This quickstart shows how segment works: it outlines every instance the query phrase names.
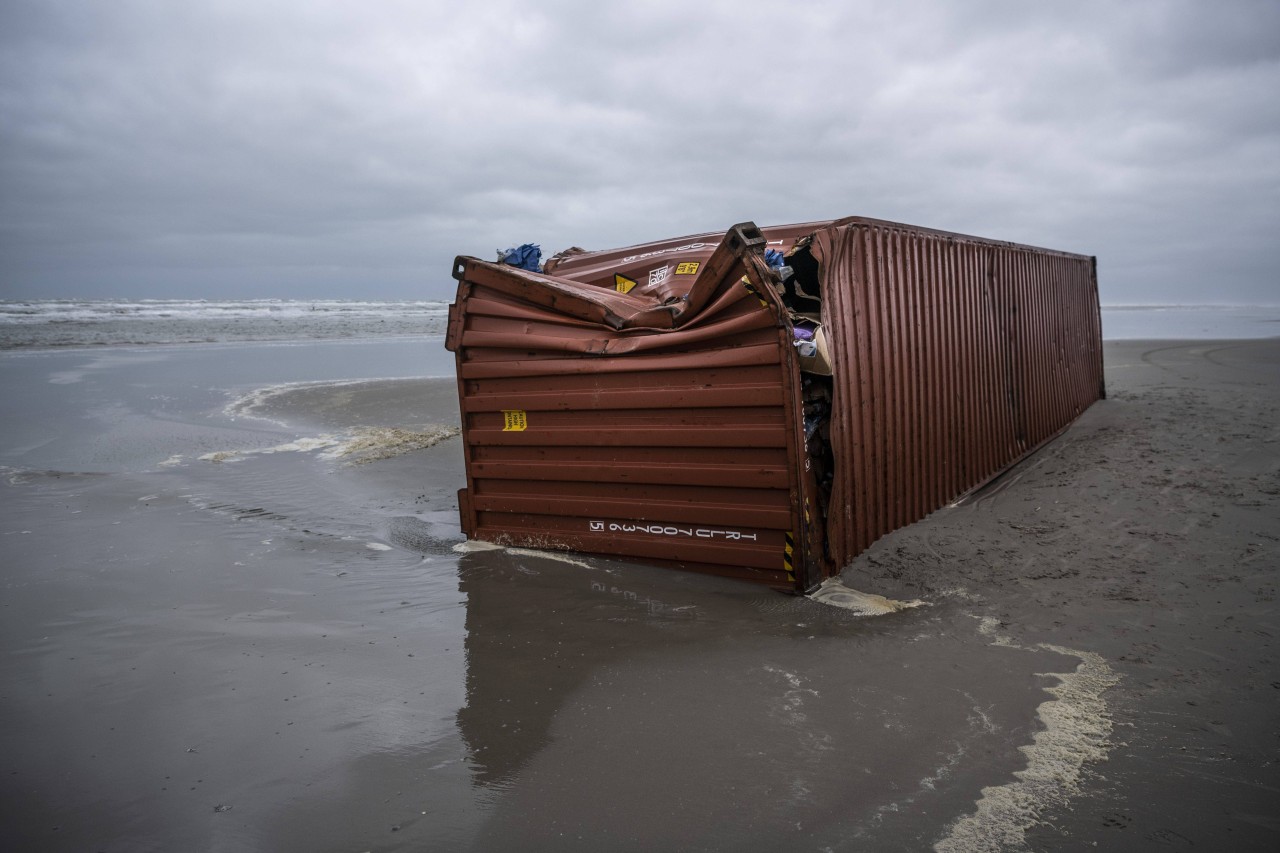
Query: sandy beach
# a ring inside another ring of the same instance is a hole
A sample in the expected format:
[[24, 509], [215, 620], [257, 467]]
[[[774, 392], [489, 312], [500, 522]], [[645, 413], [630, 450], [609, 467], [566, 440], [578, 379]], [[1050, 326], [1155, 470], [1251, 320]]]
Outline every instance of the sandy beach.
[[982, 491], [880, 541], [842, 574], [849, 588], [924, 605], [874, 617], [734, 582], [621, 561], [523, 551], [461, 551], [455, 492], [464, 484], [452, 363], [435, 336], [386, 343], [328, 342], [46, 350], [0, 353], [6, 417], [0, 432], [3, 668], [0, 672], [0, 838], [6, 848], [56, 851], [733, 850], [1273, 850], [1280, 842], [1280, 663], [1276, 659], [1276, 582], [1280, 559], [1280, 339], [1107, 343], [1107, 395], [1062, 436]]

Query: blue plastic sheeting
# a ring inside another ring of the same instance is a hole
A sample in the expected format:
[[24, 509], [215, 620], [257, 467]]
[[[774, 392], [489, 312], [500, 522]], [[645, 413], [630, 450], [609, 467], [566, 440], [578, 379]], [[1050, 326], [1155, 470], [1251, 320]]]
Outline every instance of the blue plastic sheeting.
[[768, 266], [772, 268], [779, 268], [785, 266], [785, 258], [783, 252], [773, 249], [767, 249], [765, 253], [765, 260]]
[[505, 250], [499, 250], [499, 262], [527, 270], [537, 272], [541, 271], [541, 250], [538, 244], [523, 244], [518, 247]]

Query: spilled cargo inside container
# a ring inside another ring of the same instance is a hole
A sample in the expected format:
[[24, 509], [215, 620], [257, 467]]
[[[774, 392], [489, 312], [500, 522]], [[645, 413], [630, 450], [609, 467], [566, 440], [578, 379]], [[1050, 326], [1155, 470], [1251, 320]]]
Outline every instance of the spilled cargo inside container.
[[885, 533], [921, 518], [988, 480], [1058, 433], [1104, 392], [1094, 259], [864, 218], [760, 229], [746, 222], [721, 235], [701, 235], [600, 252], [572, 249], [554, 256], [539, 271], [526, 254], [504, 264], [460, 256], [454, 264], [459, 293], [451, 309], [446, 346], [456, 354], [468, 482], [458, 494], [462, 526], [468, 537], [502, 544], [619, 556], [752, 580], [792, 591], [809, 592]]

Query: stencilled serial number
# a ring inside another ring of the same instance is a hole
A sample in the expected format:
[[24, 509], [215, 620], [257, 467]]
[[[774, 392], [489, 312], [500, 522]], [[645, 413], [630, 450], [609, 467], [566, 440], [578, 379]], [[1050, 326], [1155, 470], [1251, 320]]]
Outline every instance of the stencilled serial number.
[[665, 525], [589, 521], [590, 531], [597, 532], [639, 533], [659, 536], [715, 539], [719, 538], [728, 541], [757, 541], [757, 534], [738, 531], [706, 528], [687, 528]]

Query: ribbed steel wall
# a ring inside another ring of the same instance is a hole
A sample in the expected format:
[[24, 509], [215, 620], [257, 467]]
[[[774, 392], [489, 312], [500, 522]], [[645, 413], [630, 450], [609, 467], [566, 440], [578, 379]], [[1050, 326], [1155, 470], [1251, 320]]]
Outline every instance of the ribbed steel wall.
[[837, 571], [882, 535], [917, 520], [984, 482], [1059, 432], [1103, 393], [1101, 339], [1095, 268], [1091, 258], [868, 220], [843, 220], [816, 233], [812, 251], [821, 266], [823, 318], [829, 331], [835, 375], [831, 438], [836, 467], [827, 527], [829, 551]]
[[[702, 570], [793, 588], [797, 582], [788, 570], [788, 540], [798, 523], [799, 496], [795, 482], [799, 436], [789, 329], [781, 322], [777, 300], [761, 300], [763, 262], [729, 268], [703, 311], [683, 328], [620, 330], [564, 313], [564, 297], [587, 300], [575, 312], [621, 295], [562, 280], [550, 298], [537, 286], [549, 278], [460, 257], [460, 287], [450, 324], [448, 346], [456, 352], [467, 461], [467, 488], [459, 493], [464, 530], [469, 537], [499, 543], [674, 561]], [[743, 286], [743, 273], [750, 273], [759, 286]]]

